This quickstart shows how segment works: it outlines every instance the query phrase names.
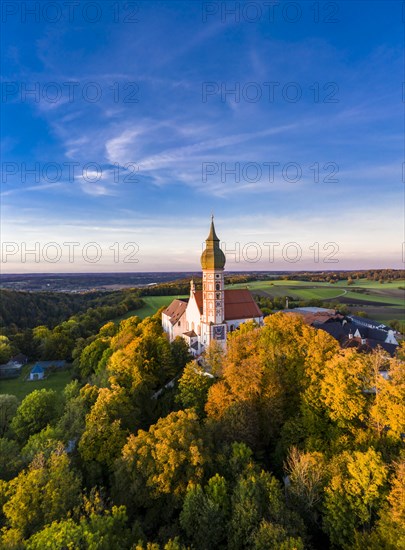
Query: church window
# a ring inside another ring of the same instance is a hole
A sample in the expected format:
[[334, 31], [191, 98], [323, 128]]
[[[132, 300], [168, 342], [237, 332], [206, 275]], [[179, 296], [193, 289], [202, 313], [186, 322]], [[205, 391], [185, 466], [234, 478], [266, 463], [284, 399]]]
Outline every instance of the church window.
[[216, 290], [219, 291], [220, 289], [220, 285], [218, 282], [216, 285]]

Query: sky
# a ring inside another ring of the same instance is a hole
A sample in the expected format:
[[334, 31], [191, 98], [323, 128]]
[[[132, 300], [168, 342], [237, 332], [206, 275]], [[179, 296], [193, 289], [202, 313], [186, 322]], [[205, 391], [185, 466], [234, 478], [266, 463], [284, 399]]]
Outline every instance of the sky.
[[395, 1], [274, 2], [121, 1], [2, 1], [1, 225], [2, 255], [0, 266], [3, 273], [56, 272], [181, 271], [196, 270], [213, 213], [217, 232], [226, 253], [228, 270], [326, 270], [404, 267], [404, 25], [403, 2]]

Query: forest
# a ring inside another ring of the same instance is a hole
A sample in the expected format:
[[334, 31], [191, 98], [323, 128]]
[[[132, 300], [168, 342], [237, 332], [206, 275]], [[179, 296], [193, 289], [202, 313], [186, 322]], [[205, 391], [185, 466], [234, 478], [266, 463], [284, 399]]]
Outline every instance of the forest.
[[263, 328], [249, 322], [229, 335], [226, 353], [214, 342], [198, 362], [192, 359], [182, 338], [169, 343], [162, 330], [159, 313], [147, 318], [130, 317], [118, 323], [108, 322], [90, 334], [77, 337], [72, 353], [76, 378], [60, 394], [46, 389], [32, 391], [20, 403], [14, 395], [0, 395], [0, 455], [1, 549], [209, 550], [216, 549], [293, 550], [335, 548], [389, 550], [405, 548], [405, 474], [404, 451], [405, 347], [402, 343], [394, 359], [378, 350], [369, 355], [339, 348], [338, 343], [326, 333], [305, 325], [299, 316], [279, 313], [266, 317]]

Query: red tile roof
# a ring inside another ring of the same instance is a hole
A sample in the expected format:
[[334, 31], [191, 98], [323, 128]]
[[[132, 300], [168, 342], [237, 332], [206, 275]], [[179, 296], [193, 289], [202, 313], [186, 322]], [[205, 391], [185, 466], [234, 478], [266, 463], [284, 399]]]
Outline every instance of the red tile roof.
[[179, 321], [181, 317], [184, 313], [186, 309], [187, 305], [187, 301], [176, 299], [162, 312], [169, 317], [172, 325]]
[[[246, 289], [232, 289], [224, 291], [225, 303], [225, 320], [248, 319], [259, 317], [263, 315], [256, 303], [250, 291]], [[195, 294], [196, 301], [201, 314], [203, 313], [203, 306], [202, 291], [196, 291]]]

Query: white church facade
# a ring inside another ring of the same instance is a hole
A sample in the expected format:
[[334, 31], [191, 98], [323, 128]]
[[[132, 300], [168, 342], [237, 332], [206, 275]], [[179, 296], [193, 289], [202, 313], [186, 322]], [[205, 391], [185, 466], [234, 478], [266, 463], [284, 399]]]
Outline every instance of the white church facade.
[[237, 329], [241, 323], [252, 320], [259, 324], [263, 323], [263, 315], [249, 290], [245, 289], [224, 289], [224, 278], [225, 256], [219, 245], [219, 240], [216, 234], [213, 220], [212, 218], [209, 236], [206, 240], [206, 247], [201, 257], [202, 275], [202, 290], [196, 290], [193, 280], [190, 284], [190, 299], [176, 299], [162, 312], [162, 326], [171, 341], [178, 336], [185, 338], [192, 353], [197, 356], [203, 352], [213, 339], [225, 346], [227, 333]]

